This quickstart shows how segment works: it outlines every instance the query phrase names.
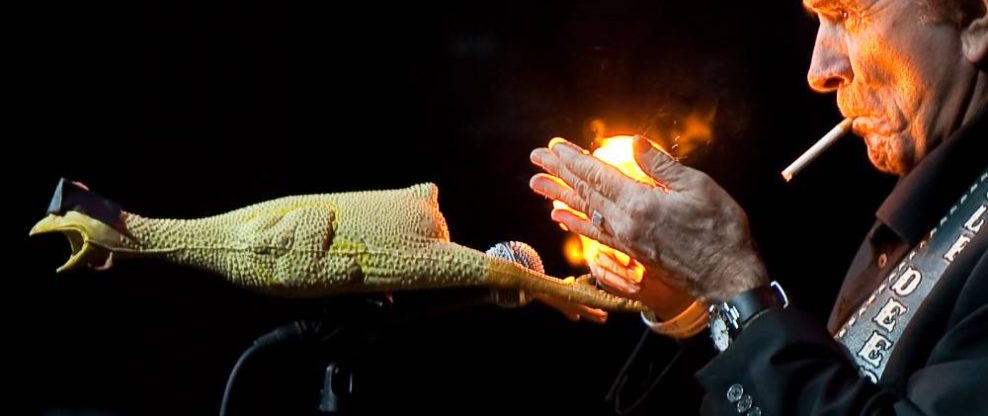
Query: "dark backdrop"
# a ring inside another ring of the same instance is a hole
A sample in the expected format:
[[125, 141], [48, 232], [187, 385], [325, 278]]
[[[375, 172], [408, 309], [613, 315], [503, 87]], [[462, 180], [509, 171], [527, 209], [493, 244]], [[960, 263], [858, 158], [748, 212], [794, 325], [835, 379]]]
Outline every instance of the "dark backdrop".
[[[562, 259], [563, 233], [548, 218], [549, 203], [528, 191], [529, 151], [560, 135], [587, 146], [595, 135], [594, 120], [605, 122], [607, 132], [673, 132], [689, 113], [713, 114], [713, 139], [690, 154], [684, 162], [709, 172], [747, 208], [764, 260], [798, 303], [825, 318], [843, 273], [892, 180], [872, 171], [859, 138], [844, 140], [791, 184], [784, 184], [777, 173], [839, 119], [831, 96], [814, 95], [804, 82], [816, 25], [796, 1], [476, 1], [447, 4], [342, 2], [301, 5], [45, 5], [16, 16], [15, 56], [6, 63], [17, 70], [14, 120], [8, 177], [15, 220], [8, 269], [10, 303], [15, 320], [28, 328], [17, 339], [15, 404], [25, 399], [31, 411], [53, 414], [211, 414], [216, 412], [227, 373], [242, 349], [266, 330], [324, 307], [318, 303], [284, 301], [247, 293], [201, 272], [150, 262], [123, 263], [107, 272], [53, 273], [66, 258], [67, 246], [59, 236], [27, 240], [27, 231], [42, 215], [59, 176], [81, 180], [131, 211], [150, 216], [199, 217], [284, 195], [401, 187], [429, 180], [439, 185], [441, 206], [456, 242], [481, 249], [507, 238], [529, 242], [542, 253], [550, 274], [579, 273]], [[395, 328], [365, 348], [359, 374], [362, 410], [372, 413], [499, 412], [606, 413], [603, 395], [642, 329], [637, 316], [615, 314], [607, 324], [571, 323], [546, 307], [535, 305], [519, 310], [468, 309]], [[289, 348], [262, 355], [245, 367], [236, 402], [259, 413], [284, 414], [312, 409], [319, 394], [321, 363], [318, 352]], [[413, 304], [440, 303], [458, 293], [397, 295]], [[678, 392], [665, 390], [671, 404]]]

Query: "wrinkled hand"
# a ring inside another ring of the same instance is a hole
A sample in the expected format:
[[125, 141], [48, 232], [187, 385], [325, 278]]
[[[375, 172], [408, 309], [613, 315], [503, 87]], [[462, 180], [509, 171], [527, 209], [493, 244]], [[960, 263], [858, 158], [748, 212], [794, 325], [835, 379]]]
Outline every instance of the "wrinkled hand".
[[693, 297], [681, 290], [669, 286], [660, 279], [651, 277], [641, 263], [625, 254], [604, 246], [600, 246], [594, 258], [586, 260], [592, 274], [600, 285], [606, 290], [617, 295], [640, 301], [647, 306], [662, 320], [672, 319], [686, 309], [694, 301]]
[[[626, 176], [615, 168], [591, 156], [577, 146], [563, 140], [554, 139], [549, 148], [539, 148], [532, 152], [532, 161], [550, 173], [534, 175], [530, 183], [532, 189], [546, 197], [559, 200], [587, 215], [579, 215], [567, 210], [553, 210], [552, 218], [574, 231], [628, 254], [643, 264], [650, 278], [659, 280], [704, 301], [717, 302], [725, 300], [740, 292], [762, 285], [767, 281], [765, 268], [757, 254], [750, 236], [746, 214], [732, 198], [706, 174], [680, 164], [641, 136], [634, 141], [635, 159], [644, 172], [661, 185], [657, 187], [639, 182]], [[596, 210], [605, 218], [600, 227], [593, 226], [587, 218]]]

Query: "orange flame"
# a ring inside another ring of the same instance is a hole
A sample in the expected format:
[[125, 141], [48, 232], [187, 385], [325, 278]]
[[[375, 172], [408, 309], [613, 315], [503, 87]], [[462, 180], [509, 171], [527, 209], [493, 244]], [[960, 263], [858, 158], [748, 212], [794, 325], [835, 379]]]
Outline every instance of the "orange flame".
[[[702, 146], [711, 143], [713, 136], [713, 121], [716, 115], [716, 105], [705, 111], [692, 111], [680, 114], [670, 123], [655, 124], [649, 123], [638, 130], [648, 132], [652, 144], [677, 157], [685, 157]], [[653, 186], [663, 186], [644, 173], [635, 160], [633, 154], [633, 136], [624, 135], [607, 137], [619, 131], [636, 130], [627, 124], [619, 124], [614, 128], [600, 119], [591, 120], [590, 127], [595, 136], [605, 138], [595, 140], [600, 145], [591, 153], [599, 159], [616, 167], [623, 173], [631, 178]], [[605, 252], [622, 265], [631, 269], [640, 281], [645, 271], [643, 266], [632, 259], [626, 254], [581, 235], [572, 234], [566, 241], [563, 248], [565, 257], [572, 266], [590, 265], [596, 263], [596, 257], [599, 252]], [[566, 205], [559, 201], [552, 201], [555, 209], [569, 209]], [[587, 219], [584, 213], [574, 210], [569, 210], [580, 218]], [[563, 229], [567, 231], [566, 227], [560, 224]]]
[[[592, 152], [593, 156], [616, 167], [620, 171], [631, 178], [653, 186], [658, 185], [656, 181], [647, 175], [635, 161], [633, 153], [633, 136], [615, 136], [601, 140], [600, 146]], [[645, 270], [639, 263], [635, 262], [628, 255], [582, 235], [578, 235], [578, 239], [570, 237], [564, 244], [564, 254], [568, 262], [575, 266], [594, 263], [597, 255], [600, 251], [609, 254], [622, 265], [631, 267], [639, 282]], [[557, 200], [552, 202], [555, 209], [570, 209], [565, 203]], [[581, 212], [571, 210], [580, 216], [585, 217]]]

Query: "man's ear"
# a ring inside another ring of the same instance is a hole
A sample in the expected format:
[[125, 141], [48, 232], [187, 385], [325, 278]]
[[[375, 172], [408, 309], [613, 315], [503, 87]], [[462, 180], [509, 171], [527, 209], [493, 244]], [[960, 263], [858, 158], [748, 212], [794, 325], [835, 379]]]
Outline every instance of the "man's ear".
[[[982, 14], [971, 20], [966, 26], [962, 28], [961, 35], [962, 47], [966, 58], [977, 66], [983, 68], [988, 67], [988, 12], [982, 12]], [[988, 0], [982, 0], [982, 11], [988, 11]]]

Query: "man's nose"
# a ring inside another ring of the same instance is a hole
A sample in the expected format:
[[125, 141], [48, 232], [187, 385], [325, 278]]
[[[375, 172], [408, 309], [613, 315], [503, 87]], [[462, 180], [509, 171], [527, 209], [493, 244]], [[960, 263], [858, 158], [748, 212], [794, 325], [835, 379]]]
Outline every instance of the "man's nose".
[[847, 51], [847, 47], [841, 34], [841, 30], [837, 25], [821, 20], [815, 43], [811, 62], [807, 76], [808, 83], [813, 90], [823, 93], [834, 92], [841, 86], [850, 84], [853, 79], [853, 73]]

